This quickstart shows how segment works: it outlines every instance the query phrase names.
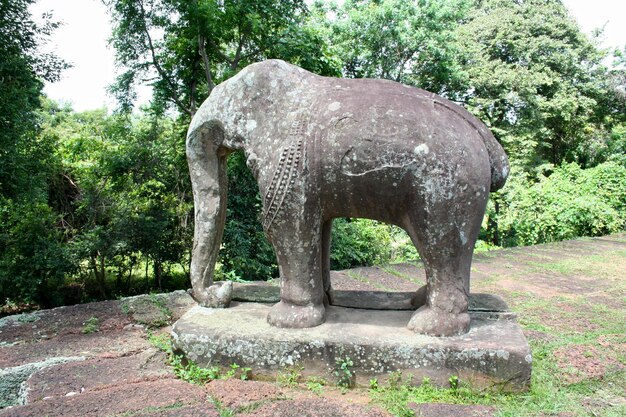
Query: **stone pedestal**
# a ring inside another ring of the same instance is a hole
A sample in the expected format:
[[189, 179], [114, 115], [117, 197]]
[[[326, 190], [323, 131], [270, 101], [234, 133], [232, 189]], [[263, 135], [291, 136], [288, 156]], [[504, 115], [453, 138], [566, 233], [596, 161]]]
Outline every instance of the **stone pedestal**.
[[254, 375], [274, 375], [292, 366], [301, 366], [303, 376], [314, 375], [332, 380], [337, 363], [351, 358], [357, 384], [367, 385], [370, 378], [377, 378], [382, 384], [391, 372], [400, 371], [404, 377], [412, 375], [414, 383], [420, 383], [425, 376], [440, 385], [446, 385], [453, 374], [477, 387], [500, 385], [507, 390], [523, 390], [528, 388], [531, 371], [531, 353], [527, 342], [513, 314], [505, 311], [494, 311], [493, 306], [506, 306], [498, 297], [481, 294], [472, 295], [474, 309], [469, 311], [472, 318], [470, 332], [461, 336], [442, 338], [417, 335], [405, 328], [413, 311], [372, 310], [334, 306], [328, 307], [327, 321], [318, 327], [306, 329], [282, 329], [271, 327], [265, 320], [271, 304], [248, 302], [235, 302], [227, 309], [210, 309], [197, 306], [188, 311], [174, 326], [172, 332], [175, 349], [199, 364], [228, 366], [233, 363], [251, 368]]

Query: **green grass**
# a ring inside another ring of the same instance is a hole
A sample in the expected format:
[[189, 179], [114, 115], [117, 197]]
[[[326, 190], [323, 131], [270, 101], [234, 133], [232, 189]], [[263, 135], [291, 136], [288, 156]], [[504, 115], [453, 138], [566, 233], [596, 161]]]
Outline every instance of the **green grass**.
[[217, 366], [207, 368], [200, 366], [194, 362], [174, 352], [170, 336], [166, 334], [155, 334], [149, 333], [148, 338], [150, 343], [158, 349], [167, 354], [167, 363], [172, 367], [176, 377], [186, 382], [197, 385], [203, 385], [213, 380], [220, 379], [237, 378], [243, 380], [248, 380], [252, 368], [242, 367], [235, 363], [231, 364], [226, 371]]
[[[490, 277], [488, 284], [496, 284], [502, 279], [523, 278], [536, 273], [546, 284], [555, 273], [577, 279], [584, 287], [585, 291], [578, 293], [571, 291], [551, 296], [547, 294], [502, 290], [523, 329], [542, 333], [531, 336], [529, 340], [533, 356], [531, 384], [527, 393], [507, 393], [494, 389], [473, 389], [461, 380], [456, 388], [442, 388], [434, 386], [428, 382], [417, 387], [401, 377], [392, 378], [391, 383], [383, 387], [374, 383], [369, 395], [375, 402], [397, 416], [413, 416], [414, 412], [406, 405], [412, 402], [427, 403], [480, 404], [495, 407], [497, 417], [530, 416], [601, 416], [611, 417], [626, 416], [626, 354], [624, 348], [626, 344], [626, 307], [626, 284], [623, 273], [626, 251], [620, 249], [599, 254], [591, 253], [569, 257], [548, 259], [541, 263], [541, 256], [526, 257], [517, 263], [518, 268], [502, 276]], [[598, 374], [593, 374], [595, 362], [604, 368]], [[488, 283], [484, 280], [480, 280], [481, 287]], [[575, 361], [568, 355], [574, 355]]]
[[[426, 380], [419, 386], [413, 387], [407, 380], [395, 385], [370, 390], [370, 395], [375, 402], [396, 416], [405, 417], [414, 416], [414, 412], [406, 405], [412, 402], [417, 403], [440, 403], [494, 406], [497, 410], [496, 415], [504, 417], [517, 416], [547, 416], [568, 413], [578, 416], [596, 415], [609, 416], [623, 416], [626, 411], [626, 405], [620, 399], [626, 387], [626, 372], [620, 371], [611, 373], [602, 380], [589, 380], [576, 384], [568, 385], [561, 381], [561, 371], [551, 356], [555, 346], [564, 342], [560, 341], [553, 344], [531, 343], [534, 358], [531, 386], [528, 392], [519, 394], [501, 392], [494, 389], [477, 390], [471, 388], [461, 381], [456, 388], [438, 388]], [[596, 410], [594, 414], [590, 414], [588, 409], [583, 405], [590, 397], [607, 404], [600, 410]]]

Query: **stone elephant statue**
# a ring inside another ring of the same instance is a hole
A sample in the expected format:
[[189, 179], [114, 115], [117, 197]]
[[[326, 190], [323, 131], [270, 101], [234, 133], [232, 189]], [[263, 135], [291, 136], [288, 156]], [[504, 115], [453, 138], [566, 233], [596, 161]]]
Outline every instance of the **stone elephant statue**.
[[269, 60], [248, 66], [232, 78], [216, 87], [194, 116], [188, 131], [186, 146], [195, 202], [195, 230], [191, 268], [192, 293], [201, 306], [215, 306], [223, 287], [213, 284], [212, 277], [223, 234], [227, 196], [226, 157], [232, 150], [244, 150], [247, 163], [258, 183], [263, 203], [263, 227], [275, 250], [280, 270], [281, 299], [270, 311], [267, 322], [276, 327], [302, 328], [315, 326], [325, 322], [326, 294], [330, 288], [330, 239], [332, 219], [339, 217], [363, 217], [394, 224], [406, 230], [424, 261], [427, 279], [425, 304], [415, 311], [407, 326], [414, 332], [436, 336], [464, 334], [469, 328], [468, 302], [471, 258], [490, 192], [503, 187], [508, 174], [508, 160], [503, 150], [486, 126], [461, 107], [432, 93], [390, 81], [369, 79], [342, 79], [322, 77], [280, 60]]

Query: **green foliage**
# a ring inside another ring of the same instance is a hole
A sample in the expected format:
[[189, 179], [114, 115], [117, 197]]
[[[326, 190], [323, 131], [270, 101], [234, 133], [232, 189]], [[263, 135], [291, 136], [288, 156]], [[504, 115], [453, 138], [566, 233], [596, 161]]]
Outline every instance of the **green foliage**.
[[170, 365], [174, 368], [174, 372], [177, 377], [183, 381], [198, 385], [203, 385], [212, 380], [219, 379], [220, 375], [220, 371], [218, 367], [204, 368], [199, 366], [192, 361], [186, 360], [180, 355], [171, 355], [169, 361]]
[[262, 203], [259, 195], [258, 186], [250, 171], [246, 166], [246, 157], [241, 151], [230, 155], [228, 162], [228, 177], [229, 185], [227, 210], [223, 242], [219, 255], [219, 260], [222, 266], [222, 271], [228, 271], [245, 280], [265, 280], [278, 276], [278, 268], [276, 264], [276, 258], [272, 247], [265, 236], [260, 220], [261, 207]]
[[322, 395], [324, 390], [324, 386], [327, 385], [327, 381], [322, 378], [318, 377], [308, 377], [305, 384], [308, 390], [319, 396], [321, 396]]
[[459, 60], [466, 78], [461, 99], [471, 111], [487, 124], [505, 147], [511, 159], [518, 161], [529, 171], [547, 161], [555, 165], [565, 161], [576, 161], [586, 166], [593, 161], [593, 142], [603, 142], [614, 123], [625, 120], [625, 101], [620, 99], [619, 89], [612, 87], [614, 77], [625, 72], [615, 67], [611, 71], [602, 63], [608, 53], [598, 48], [593, 40], [584, 35], [561, 1], [532, 0], [520, 2], [505, 0], [489, 0], [476, 3], [466, 22], [458, 27]]
[[51, 81], [58, 80], [61, 71], [68, 66], [53, 54], [42, 54], [37, 50], [58, 25], [49, 14], [44, 15], [42, 25], [35, 24], [28, 9], [35, 0], [0, 0], [0, 89], [0, 108], [2, 112], [0, 119], [0, 196], [14, 198], [20, 195], [26, 195], [31, 199], [45, 202], [45, 171], [49, 168], [52, 144], [37, 136], [37, 122], [36, 111], [40, 105], [40, 96], [43, 86], [42, 80]]
[[244, 381], [249, 379], [251, 372], [251, 367], [242, 367], [236, 363], [230, 364], [230, 369], [226, 372], [225, 378], [234, 378], [236, 377], [241, 380]]
[[304, 367], [300, 365], [293, 365], [282, 370], [278, 372], [277, 377], [277, 383], [282, 386], [289, 387], [295, 387], [299, 381], [302, 376], [302, 372], [304, 369]]
[[134, 99], [134, 87], [147, 75], [157, 77], [151, 84], [154, 94], [153, 108], [160, 112], [172, 104], [183, 114], [192, 116], [201, 102], [207, 97], [216, 84], [232, 76], [240, 69], [251, 63], [268, 58], [286, 58], [309, 68], [327, 73], [333, 73], [334, 62], [325, 49], [322, 39], [312, 29], [302, 30], [301, 24], [306, 15], [306, 4], [300, 0], [275, 1], [271, 0], [239, 1], [227, 0], [223, 1], [207, 0], [190, 2], [177, 0], [154, 0], [138, 2], [133, 0], [106, 0], [114, 25], [112, 42], [116, 51], [117, 61], [125, 70], [118, 78], [112, 89], [123, 108], [130, 108]]
[[369, 386], [370, 390], [375, 390], [379, 389], [379, 383], [377, 378], [373, 378], [369, 380]]
[[56, 290], [63, 281], [64, 273], [71, 269], [57, 226], [57, 219], [54, 212], [47, 205], [47, 182], [54, 169], [54, 142], [38, 134], [38, 111], [43, 84], [42, 80], [55, 81], [66, 65], [53, 54], [40, 54], [38, 48], [58, 25], [46, 13], [41, 26], [34, 23], [28, 9], [34, 0], [0, 0], [0, 114], [0, 300], [11, 299], [21, 302], [56, 302]]
[[100, 323], [98, 318], [94, 316], [92, 316], [84, 323], [82, 324], [84, 325], [82, 331], [83, 334], [89, 334], [94, 333], [99, 331], [99, 327]]
[[70, 256], [67, 246], [63, 245], [63, 236], [57, 227], [57, 217], [48, 205], [43, 202], [29, 201], [17, 201], [0, 197], [0, 299], [7, 299], [56, 305], [60, 304], [58, 289], [65, 283], [65, 274], [75, 269], [70, 260]]
[[[302, 0], [258, 1], [105, 0], [115, 26], [112, 41], [122, 73], [112, 88], [123, 110], [132, 108], [134, 87], [149, 78], [155, 99], [144, 113], [108, 115], [105, 110], [77, 113], [41, 98], [42, 80], [55, 81], [66, 64], [53, 55], [38, 54], [37, 48], [58, 25], [46, 14], [43, 25], [34, 24], [27, 9], [33, 0], [0, 0], [0, 289], [0, 298], [16, 305], [33, 302], [49, 306], [186, 286], [193, 229], [193, 205], [184, 148], [185, 131], [190, 118], [215, 85], [250, 63], [269, 58], [281, 58], [323, 75], [387, 78], [422, 87], [461, 102], [489, 126], [506, 149], [514, 167], [508, 186], [492, 197], [486, 223], [476, 250], [597, 235], [625, 229], [626, 112], [624, 51], [617, 51], [612, 66], [595, 38], [584, 35], [559, 1], [459, 0], [348, 0], [339, 5], [318, 0], [310, 8]], [[225, 231], [218, 275], [225, 278], [266, 279], [278, 274], [274, 251], [265, 237], [259, 221], [261, 204], [256, 183], [245, 165], [245, 155], [236, 152], [227, 162], [230, 188]], [[335, 219], [331, 257], [332, 269], [415, 260], [419, 257], [404, 231], [369, 220]], [[178, 114], [166, 116], [172, 107]]]
[[343, 74], [355, 78], [383, 78], [417, 86], [436, 92], [452, 91], [450, 86], [455, 85], [459, 70], [458, 62], [454, 59], [457, 54], [454, 30], [466, 14], [469, 2], [465, 0], [431, 0], [418, 2], [398, 0], [346, 0], [340, 7], [334, 3], [316, 2], [314, 11], [320, 26], [325, 27], [325, 32], [343, 66]]
[[[133, 293], [131, 276], [143, 258], [146, 266], [145, 277], [148, 278], [148, 264], [152, 267], [153, 284], [139, 290], [143, 292], [149, 288], [171, 288], [167, 282], [169, 268], [174, 264], [185, 264], [191, 242], [190, 216], [192, 209], [191, 195], [183, 143], [184, 127], [170, 119], [159, 119], [147, 116], [131, 119], [121, 115], [110, 116], [101, 110], [74, 114], [69, 108], [59, 108], [56, 104], [46, 102], [43, 115], [42, 134], [58, 142], [57, 153], [60, 163], [58, 173], [50, 187], [50, 204], [60, 215], [68, 250], [72, 253], [75, 265], [81, 266], [74, 280], [96, 290], [89, 297], [106, 298], [117, 293]], [[113, 271], [116, 275], [112, 289], [109, 276]]]
[[342, 218], [333, 220], [333, 227], [331, 237], [331, 269], [347, 269], [352, 267], [385, 263], [391, 258], [391, 244], [392, 240], [389, 226], [367, 219], [347, 219]]
[[[461, 383], [457, 383], [456, 387], [446, 388], [441, 388], [434, 386], [428, 378], [424, 378], [422, 382], [419, 386], [413, 386], [410, 379], [403, 381], [400, 373], [400, 377], [386, 387], [381, 387], [376, 390], [370, 391], [372, 398], [378, 403], [395, 415], [402, 416], [410, 416], [414, 415], [414, 411], [407, 406], [408, 403], [429, 403], [438, 402], [452, 404], [482, 404], [489, 403], [492, 399], [493, 394], [489, 391], [483, 391], [473, 390]], [[502, 394], [503, 398], [506, 400], [506, 394]], [[452, 376], [451, 382], [454, 380]]]
[[556, 169], [548, 176], [543, 176], [536, 182], [521, 178], [519, 174], [513, 176], [510, 182], [503, 191], [502, 207], [499, 216], [500, 229], [503, 235], [506, 246], [528, 245], [574, 238], [578, 236], [598, 236], [623, 230], [626, 225], [626, 168], [613, 162], [609, 162], [584, 170], [575, 164], [566, 164]]
[[448, 380], [449, 384], [451, 389], [456, 390], [459, 386], [459, 377], [456, 375], [452, 375]]
[[354, 364], [350, 357], [346, 356], [345, 358], [339, 357], [336, 360], [335, 369], [333, 373], [337, 379], [337, 386], [344, 388], [353, 388], [355, 385], [355, 374], [352, 368], [353, 368]]
[[233, 378], [237, 378], [243, 380], [247, 380], [250, 376], [251, 368], [247, 367], [242, 367], [235, 363], [231, 364], [227, 372], [223, 373], [221, 369], [217, 366], [206, 368], [202, 367], [178, 354], [173, 353], [171, 338], [168, 334], [157, 334], [149, 333], [148, 338], [150, 343], [157, 348], [167, 354], [168, 360], [168, 364], [172, 366], [176, 376], [183, 381], [198, 385], [203, 385], [211, 380]]

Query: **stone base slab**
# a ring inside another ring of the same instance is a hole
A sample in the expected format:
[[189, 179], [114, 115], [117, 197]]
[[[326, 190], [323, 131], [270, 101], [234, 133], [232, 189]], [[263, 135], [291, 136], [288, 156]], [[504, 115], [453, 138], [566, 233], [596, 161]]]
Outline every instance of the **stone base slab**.
[[529, 387], [532, 361], [530, 349], [519, 325], [510, 316], [500, 320], [497, 315], [469, 311], [472, 318], [470, 331], [465, 335], [443, 338], [418, 335], [405, 328], [413, 311], [370, 310], [331, 306], [327, 308], [327, 321], [318, 327], [306, 329], [281, 329], [270, 326], [266, 320], [271, 304], [244, 302], [234, 302], [229, 309], [213, 309], [195, 306], [176, 322], [172, 330], [174, 348], [202, 366], [213, 365], [229, 366], [234, 363], [251, 368], [254, 375], [271, 377], [293, 366], [302, 367], [302, 376], [315, 375], [332, 380], [338, 363], [350, 358], [358, 385], [367, 385], [371, 378], [377, 378], [382, 384], [391, 372], [400, 371], [404, 377], [411, 375], [416, 384], [426, 377], [436, 384], [447, 385], [450, 377], [454, 375], [476, 387], [499, 385], [510, 391], [525, 390]]

